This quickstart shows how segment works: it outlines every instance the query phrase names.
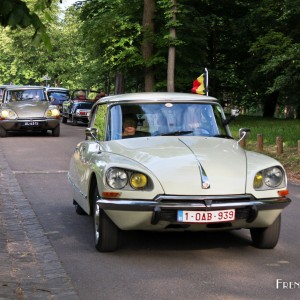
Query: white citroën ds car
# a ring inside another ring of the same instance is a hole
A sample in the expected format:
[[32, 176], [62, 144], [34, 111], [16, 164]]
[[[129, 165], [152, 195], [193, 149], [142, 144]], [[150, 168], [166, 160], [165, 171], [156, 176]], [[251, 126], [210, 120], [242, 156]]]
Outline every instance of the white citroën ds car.
[[[277, 161], [265, 155], [244, 150], [232, 137], [222, 108], [216, 98], [194, 94], [174, 93], [137, 93], [104, 97], [93, 106], [89, 126], [86, 130], [86, 139], [78, 144], [71, 159], [68, 176], [73, 189], [73, 200], [78, 214], [92, 215], [94, 220], [95, 245], [98, 251], [115, 251], [118, 247], [118, 236], [122, 230], [183, 230], [196, 231], [227, 230], [249, 228], [254, 246], [261, 248], [275, 248], [280, 234], [281, 212], [291, 201], [287, 196], [287, 179], [283, 166]], [[248, 130], [240, 130], [242, 140]]]

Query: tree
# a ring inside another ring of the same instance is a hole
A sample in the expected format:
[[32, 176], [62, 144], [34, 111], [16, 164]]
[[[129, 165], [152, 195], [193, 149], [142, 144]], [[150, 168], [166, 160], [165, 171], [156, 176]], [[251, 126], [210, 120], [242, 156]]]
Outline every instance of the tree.
[[[26, 28], [30, 26], [34, 27], [33, 41], [36, 45], [42, 40], [49, 49], [50, 47], [50, 41], [46, 31], [46, 27], [39, 16], [36, 12], [44, 12], [47, 18], [47, 9], [52, 5], [52, 0], [43, 0], [32, 2], [34, 1], [27, 1], [29, 5], [21, 0], [1, 0], [0, 5], [0, 24], [4, 27], [10, 27], [11, 29], [22, 28]], [[29, 9], [33, 6], [33, 10]]]
[[155, 0], [144, 0], [143, 17], [143, 39], [142, 43], [141, 48], [142, 55], [145, 62], [145, 92], [150, 92], [154, 90], [155, 80], [154, 73], [154, 69], [152, 63], [154, 43], [153, 44], [154, 34], [154, 26], [155, 4]]

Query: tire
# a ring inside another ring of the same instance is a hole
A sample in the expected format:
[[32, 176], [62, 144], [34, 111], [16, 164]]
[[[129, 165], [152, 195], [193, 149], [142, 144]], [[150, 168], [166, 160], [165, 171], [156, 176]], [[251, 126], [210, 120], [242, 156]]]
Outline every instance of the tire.
[[272, 225], [266, 228], [254, 228], [250, 229], [250, 232], [253, 243], [256, 248], [265, 249], [272, 249], [277, 245], [279, 238], [280, 234], [281, 222], [281, 215], [279, 215]]
[[93, 218], [95, 242], [95, 246], [98, 251], [103, 252], [111, 252], [116, 250], [118, 245], [118, 234], [119, 230], [117, 226], [113, 223], [103, 210], [96, 205], [96, 201], [100, 198], [98, 190], [97, 185], [93, 189], [92, 195], [93, 207]]
[[72, 124], [73, 126], [77, 126], [78, 124], [78, 123], [77, 119], [73, 116], [72, 117]]
[[0, 137], [2, 138], [7, 136], [7, 131], [2, 127], [0, 127]]
[[52, 136], [57, 137], [61, 136], [60, 135], [60, 125], [57, 125], [52, 131]]
[[67, 122], [67, 117], [63, 116], [62, 119], [62, 123], [66, 124]]
[[75, 204], [75, 210], [78, 215], [86, 215], [86, 212], [81, 208], [82, 207], [77, 204]]

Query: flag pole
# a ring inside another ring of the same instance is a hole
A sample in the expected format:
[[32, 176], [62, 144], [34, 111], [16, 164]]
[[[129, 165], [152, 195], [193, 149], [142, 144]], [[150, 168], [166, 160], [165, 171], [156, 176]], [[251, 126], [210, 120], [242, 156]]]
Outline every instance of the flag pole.
[[208, 71], [206, 67], [205, 69], [206, 77], [205, 75], [206, 84], [205, 82], [206, 88], [206, 96], [208, 96]]

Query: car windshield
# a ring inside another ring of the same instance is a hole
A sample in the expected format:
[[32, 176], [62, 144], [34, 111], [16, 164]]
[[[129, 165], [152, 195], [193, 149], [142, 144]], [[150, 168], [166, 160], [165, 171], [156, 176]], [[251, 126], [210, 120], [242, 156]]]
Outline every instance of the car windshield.
[[43, 91], [43, 89], [22, 89], [18, 90], [9, 90], [7, 93], [6, 101], [9, 102], [29, 101], [46, 101], [45, 95]]
[[54, 98], [56, 100], [61, 101], [65, 101], [69, 99], [69, 92], [57, 91], [50, 91], [49, 93], [48, 91], [48, 96]]
[[109, 113], [109, 120], [106, 132], [106, 140], [114, 140], [132, 137], [153, 136], [227, 136], [231, 134], [223, 124], [222, 110], [219, 104], [203, 103], [153, 103], [149, 104], [122, 104], [111, 106]]

